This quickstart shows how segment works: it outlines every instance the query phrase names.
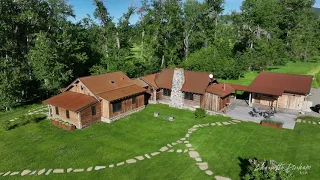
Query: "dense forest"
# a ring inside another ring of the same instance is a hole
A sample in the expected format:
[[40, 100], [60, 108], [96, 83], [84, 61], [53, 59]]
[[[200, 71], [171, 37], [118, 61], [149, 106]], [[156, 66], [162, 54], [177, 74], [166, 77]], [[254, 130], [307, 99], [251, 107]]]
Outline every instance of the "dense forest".
[[[228, 79], [236, 79], [240, 77], [246, 72], [252, 70], [263, 71], [274, 65], [283, 65], [289, 61], [300, 61], [319, 60], [320, 48], [320, 21], [319, 14], [312, 8], [315, 0], [244, 0], [240, 12], [233, 12], [229, 15], [224, 14], [224, 0], [206, 0], [199, 2], [195, 0], [142, 0], [141, 6], [131, 5], [119, 20], [115, 20], [108, 12], [108, 4], [100, 0], [91, 1], [96, 7], [93, 17], [89, 16], [75, 23], [69, 19], [75, 17], [71, 5], [63, 0], [0, 0], [0, 109], [9, 109], [18, 105], [45, 98], [56, 93], [77, 77], [115, 71], [122, 71], [132, 78], [151, 73], [157, 72], [164, 68], [180, 66], [192, 70], [212, 72], [219, 78]], [[135, 24], [130, 24], [129, 18], [136, 12], [140, 18]]]

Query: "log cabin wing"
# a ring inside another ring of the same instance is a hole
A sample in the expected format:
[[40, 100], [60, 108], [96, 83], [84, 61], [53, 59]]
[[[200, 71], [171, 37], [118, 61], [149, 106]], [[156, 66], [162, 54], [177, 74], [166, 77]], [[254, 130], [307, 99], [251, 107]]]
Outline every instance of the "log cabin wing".
[[144, 82], [138, 82], [129, 78], [121, 72], [114, 72], [100, 75], [83, 77], [77, 79], [73, 82], [59, 94], [44, 101], [44, 102], [48, 104], [50, 114], [52, 118], [57, 118], [75, 125], [78, 129], [81, 128], [86, 127], [98, 121], [111, 122], [123, 116], [144, 108], [145, 104], [145, 93], [146, 89], [142, 87]]

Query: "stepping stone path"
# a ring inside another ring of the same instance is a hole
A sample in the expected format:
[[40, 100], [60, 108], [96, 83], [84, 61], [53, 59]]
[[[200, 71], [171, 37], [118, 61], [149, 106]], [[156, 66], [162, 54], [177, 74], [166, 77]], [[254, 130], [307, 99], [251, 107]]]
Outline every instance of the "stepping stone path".
[[21, 172], [13, 172], [9, 175], [11, 176], [19, 174]]
[[232, 179], [220, 176], [215, 176], [215, 179], [218, 180], [230, 180]]
[[34, 171], [30, 174], [28, 175], [32, 175], [36, 174], [37, 171]]
[[[144, 156], [145, 157], [150, 160], [151, 156], [155, 156], [161, 153], [166, 151], [170, 152], [174, 152], [175, 150], [173, 149], [168, 149], [176, 145], [182, 143], [182, 142], [190, 149], [183, 149], [185, 150], [179, 149], [175, 152], [180, 153], [186, 153], [188, 152], [190, 157], [196, 160], [199, 163], [196, 163], [200, 169], [206, 173], [207, 175], [211, 175], [214, 173], [210, 170], [208, 170], [208, 163], [206, 162], [202, 162], [202, 158], [201, 160], [199, 153], [192, 148], [191, 149], [192, 145], [188, 139], [191, 133], [192, 133], [198, 130], [197, 128], [202, 127], [214, 126], [216, 125], [220, 126], [239, 123], [242, 121], [236, 120], [231, 120], [233, 121], [225, 122], [221, 122], [202, 124], [194, 125], [192, 128], [188, 129], [188, 133], [184, 137], [177, 141], [162, 147], [158, 150], [161, 152], [154, 152], [150, 154], [151, 155], [146, 154], [143, 156], [138, 156], [134, 158], [126, 160], [125, 162], [121, 162], [117, 163], [116, 166], [121, 166], [125, 164], [125, 163], [129, 164], [136, 163], [138, 159], [140, 161], [145, 160]], [[37, 175], [41, 175], [45, 173], [45, 175], [49, 175], [51, 172], [56, 174], [65, 173], [64, 169], [48, 169], [46, 172], [46, 169], [42, 169], [38, 171], [37, 170], [33, 171], [27, 169], [22, 171], [20, 176], [39, 174]], [[77, 169], [69, 168], [65, 171], [68, 173], [75, 172], [84, 172], [86, 170], [85, 169]], [[20, 173], [20, 172], [13, 172], [9, 171], [5, 173], [0, 173], [0, 175], [6, 176], [9, 175], [16, 175]], [[104, 169], [107, 167], [105, 166], [96, 166], [95, 165], [94, 170], [99, 170]], [[93, 170], [93, 166], [86, 169], [87, 173]], [[42, 111], [33, 109], [31, 113], [36, 112], [34, 113], [40, 112]], [[110, 163], [109, 168], [114, 168], [115, 164], [111, 164]], [[224, 178], [224, 177], [219, 176], [215, 176], [216, 179], [220, 178]], [[219, 179], [222, 180], [229, 180], [229, 178], [225, 178], [225, 179]], [[312, 121], [312, 124], [317, 124], [317, 123]], [[42, 108], [45, 110], [46, 112], [46, 108]], [[311, 121], [307, 122], [311, 124]]]
[[95, 170], [100, 170], [106, 168], [106, 166], [97, 166], [96, 165]]
[[43, 169], [38, 171], [38, 175], [43, 175], [41, 174], [45, 173], [46, 169]]
[[320, 122], [316, 123], [318, 122], [312, 121], [308, 121], [299, 119], [298, 118], [296, 122], [299, 123], [306, 123], [310, 124], [317, 125], [319, 124], [320, 126]]
[[[51, 173], [52, 169], [49, 169], [45, 174], [45, 175], [49, 175]], [[31, 175], [31, 174], [30, 173], [30, 175]]]
[[155, 152], [150, 154], [152, 155], [150, 156], [155, 156], [161, 153], [159, 152]]
[[144, 159], [144, 157], [142, 156], [136, 156], [138, 157], [134, 157], [139, 160], [140, 160], [140, 161]]
[[163, 152], [168, 150], [168, 147], [164, 146], [165, 147], [162, 147], [159, 151]]
[[208, 163], [206, 162], [202, 162], [204, 163], [196, 163], [199, 167], [202, 171], [203, 169], [203, 171], [208, 169]]
[[64, 169], [56, 169], [52, 171], [54, 172], [52, 173], [64, 173]]
[[30, 173], [32, 171], [30, 170], [25, 170], [21, 172], [21, 176], [24, 176]]
[[135, 163], [138, 162], [134, 159], [130, 159], [126, 160], [126, 163], [131, 164], [131, 163]]
[[83, 169], [74, 169], [73, 172], [83, 172], [85, 170]]
[[124, 162], [119, 162], [121, 163], [117, 163], [117, 166], [120, 166], [124, 164]]

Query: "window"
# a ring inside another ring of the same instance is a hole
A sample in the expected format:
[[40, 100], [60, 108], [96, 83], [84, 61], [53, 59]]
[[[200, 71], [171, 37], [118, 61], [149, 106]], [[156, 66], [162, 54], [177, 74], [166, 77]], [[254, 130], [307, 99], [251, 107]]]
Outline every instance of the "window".
[[193, 100], [193, 93], [187, 92], [185, 93], [184, 94], [184, 99], [189, 100]]
[[122, 106], [121, 102], [119, 102], [111, 104], [113, 105], [113, 111], [114, 113], [117, 112], [121, 111], [122, 107]]
[[163, 89], [163, 95], [166, 96], [171, 96], [171, 89]]
[[59, 115], [59, 108], [57, 107], [55, 107], [56, 115]]
[[84, 88], [85, 87], [81, 86], [81, 90], [84, 90]]
[[150, 91], [151, 95], [153, 93], [153, 89], [151, 87]]
[[91, 108], [92, 116], [95, 116], [96, 114], [96, 106], [92, 106]]
[[136, 104], [136, 97], [132, 97], [132, 104]]
[[66, 110], [66, 118], [69, 119], [70, 119], [69, 110]]

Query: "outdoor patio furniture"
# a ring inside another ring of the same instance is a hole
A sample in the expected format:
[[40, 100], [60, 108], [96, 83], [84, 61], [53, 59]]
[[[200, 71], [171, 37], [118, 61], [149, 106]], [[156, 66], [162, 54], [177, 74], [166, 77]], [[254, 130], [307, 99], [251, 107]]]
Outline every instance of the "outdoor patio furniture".
[[260, 112], [260, 109], [256, 107], [253, 107], [253, 112], [258, 113]]

